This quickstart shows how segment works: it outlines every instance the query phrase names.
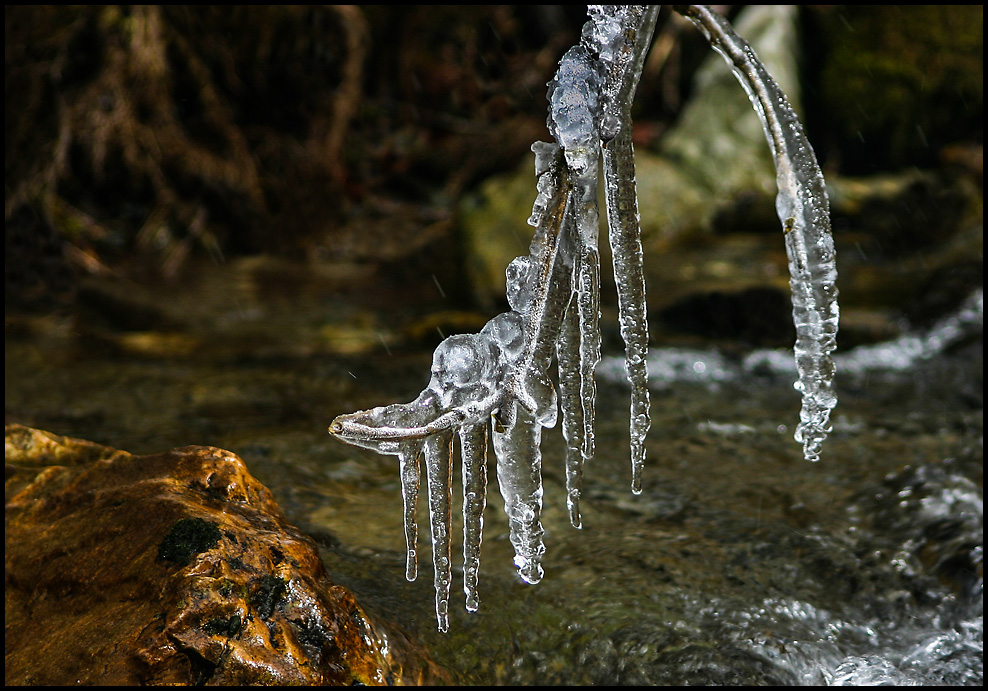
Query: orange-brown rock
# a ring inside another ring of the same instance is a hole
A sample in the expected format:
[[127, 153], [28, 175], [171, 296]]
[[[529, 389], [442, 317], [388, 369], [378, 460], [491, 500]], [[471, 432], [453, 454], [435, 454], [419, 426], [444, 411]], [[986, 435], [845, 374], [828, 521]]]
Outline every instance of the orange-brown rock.
[[349, 590], [330, 583], [313, 542], [287, 523], [269, 490], [252, 477], [238, 456], [216, 448], [193, 446], [145, 457], [16, 425], [5, 427], [5, 684], [90, 684], [394, 684], [420, 681], [420, 673], [397, 659], [394, 643], [369, 621]]

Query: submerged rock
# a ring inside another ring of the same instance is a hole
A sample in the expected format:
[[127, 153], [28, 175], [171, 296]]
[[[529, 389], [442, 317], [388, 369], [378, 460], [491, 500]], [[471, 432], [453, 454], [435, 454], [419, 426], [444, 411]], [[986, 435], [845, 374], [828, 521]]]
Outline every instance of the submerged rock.
[[212, 447], [190, 446], [155, 455], [142, 456], [17, 425], [5, 426], [5, 683], [39, 685], [82, 684], [243, 684], [276, 685], [325, 684], [396, 684], [421, 682], [426, 668], [418, 658], [398, 652], [395, 641], [369, 620], [349, 589], [330, 583], [314, 543], [286, 521], [269, 490], [251, 476], [237, 455]]

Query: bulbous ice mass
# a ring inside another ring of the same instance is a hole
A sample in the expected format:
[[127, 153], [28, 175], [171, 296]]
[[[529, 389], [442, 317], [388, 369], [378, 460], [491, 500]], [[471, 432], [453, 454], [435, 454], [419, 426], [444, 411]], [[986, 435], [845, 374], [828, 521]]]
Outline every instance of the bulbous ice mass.
[[493, 393], [496, 385], [500, 354], [499, 350], [488, 336], [481, 334], [463, 334], [452, 336], [444, 340], [434, 352], [432, 370], [432, 378], [428, 388], [439, 397], [441, 408], [445, 410], [466, 405], [472, 401], [484, 399]]
[[483, 327], [481, 334], [485, 335], [498, 347], [501, 352], [499, 364], [501, 368], [516, 361], [521, 357], [524, 346], [524, 321], [522, 315], [518, 312], [506, 312], [494, 317]]
[[601, 80], [598, 65], [584, 46], [576, 45], [564, 55], [554, 78], [549, 84], [550, 114], [548, 120], [550, 132], [562, 148], [568, 165], [575, 171], [582, 172], [597, 156], [598, 147], [597, 126], [599, 115], [599, 93]]
[[508, 266], [506, 270], [506, 295], [509, 305], [513, 311], [522, 314], [527, 313], [533, 299], [531, 278], [532, 266], [532, 260], [530, 256], [522, 256], [514, 259]]

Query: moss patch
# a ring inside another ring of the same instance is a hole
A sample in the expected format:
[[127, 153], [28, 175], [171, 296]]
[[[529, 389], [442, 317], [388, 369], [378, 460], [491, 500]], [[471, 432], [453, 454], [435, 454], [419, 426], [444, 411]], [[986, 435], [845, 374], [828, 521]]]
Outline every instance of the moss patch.
[[184, 565], [189, 564], [193, 557], [214, 547], [220, 540], [221, 534], [217, 526], [213, 523], [200, 518], [184, 518], [177, 522], [169, 531], [159, 546], [158, 559]]

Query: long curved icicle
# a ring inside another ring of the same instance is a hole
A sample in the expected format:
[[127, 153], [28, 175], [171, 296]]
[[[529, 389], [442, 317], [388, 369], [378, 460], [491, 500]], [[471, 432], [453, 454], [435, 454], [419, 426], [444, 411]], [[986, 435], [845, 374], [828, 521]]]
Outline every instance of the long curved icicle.
[[[609, 238], [618, 297], [620, 329], [626, 352], [626, 374], [631, 385], [630, 436], [633, 493], [640, 493], [645, 457], [644, 443], [650, 424], [647, 364], [648, 329], [646, 315], [645, 285], [632, 136], [631, 107], [659, 10], [658, 6], [631, 7], [621, 16], [628, 26], [618, 32], [609, 45], [601, 48], [601, 55], [610, 54], [612, 68], [605, 83], [602, 137], [607, 141], [603, 148], [603, 156]], [[591, 8], [591, 14], [604, 14], [603, 8]]]
[[[549, 88], [549, 129], [556, 142], [533, 144], [538, 193], [528, 222], [536, 229], [528, 254], [514, 259], [506, 269], [506, 293], [510, 310], [491, 319], [478, 334], [451, 335], [436, 348], [428, 387], [411, 403], [385, 406], [336, 417], [328, 431], [344, 442], [399, 457], [406, 542], [406, 578], [417, 577], [417, 510], [424, 464], [435, 582], [435, 608], [439, 630], [448, 631], [451, 582], [451, 485], [454, 430], [460, 438], [463, 497], [463, 587], [467, 611], [479, 608], [479, 568], [487, 485], [487, 451], [491, 440], [518, 574], [528, 584], [543, 579], [544, 532], [541, 521], [543, 495], [541, 429], [555, 426], [560, 411], [566, 448], [566, 493], [571, 524], [581, 528], [580, 502], [584, 464], [594, 456], [595, 370], [600, 354], [598, 171], [601, 157], [621, 330], [631, 391], [632, 491], [641, 493], [646, 434], [650, 426], [646, 358], [648, 341], [644, 276], [632, 140], [631, 105], [659, 10], [654, 6], [592, 6], [580, 42], [564, 55]], [[776, 160], [779, 188], [777, 207], [784, 226], [792, 274], [793, 304], [798, 336], [795, 350], [804, 400], [797, 436], [808, 459], [817, 460], [835, 400], [831, 387], [837, 316], [833, 243], [830, 236], [826, 195], [816, 160], [786, 99], [751, 51], [726, 22], [702, 6], [678, 9], [701, 27], [714, 47], [729, 59], [759, 113]], [[559, 398], [548, 373], [553, 357], [558, 363]]]
[[605, 176], [609, 179], [630, 180], [631, 184], [608, 186], [606, 195], [608, 214], [609, 236], [618, 298], [620, 331], [625, 344], [625, 364], [626, 374], [631, 385], [630, 435], [633, 494], [640, 494], [645, 457], [645, 438], [650, 427], [650, 399], [647, 384], [647, 352], [649, 335], [646, 315], [645, 282], [636, 192], [634, 187], [635, 173], [630, 127], [618, 133], [604, 149]]
[[805, 459], [818, 461], [822, 443], [831, 430], [830, 414], [837, 401], [833, 388], [834, 366], [831, 354], [835, 349], [839, 318], [836, 281], [836, 255], [830, 227], [829, 204], [822, 173], [800, 123], [785, 95], [749, 46], [724, 19], [704, 5], [676, 8], [697, 25], [714, 48], [728, 61], [761, 119], [776, 165], [778, 190], [776, 208], [784, 231], [791, 278], [793, 314], [797, 337], [794, 349], [799, 378], [795, 386], [802, 394], [802, 408], [795, 438], [803, 444]]

